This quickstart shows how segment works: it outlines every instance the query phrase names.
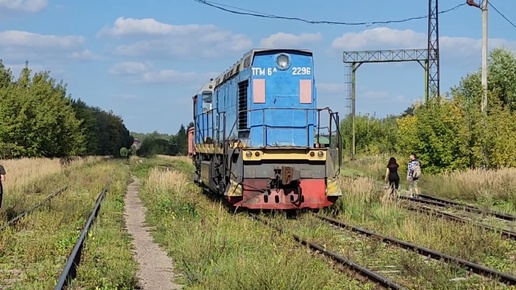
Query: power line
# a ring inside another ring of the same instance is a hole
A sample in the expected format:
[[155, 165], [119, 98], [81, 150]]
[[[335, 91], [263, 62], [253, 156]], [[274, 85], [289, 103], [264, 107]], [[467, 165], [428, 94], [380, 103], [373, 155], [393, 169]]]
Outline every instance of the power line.
[[[487, 3], [501, 16], [509, 23], [515, 28], [516, 28], [516, 25], [511, 21], [501, 12], [490, 2]], [[483, 0], [485, 1], [487, 0]]]
[[[230, 13], [234, 14], [264, 18], [298, 21], [307, 23], [312, 24], [327, 24], [334, 25], [357, 26], [366, 26], [380, 24], [387, 24], [408, 22], [410, 21], [422, 19], [427, 19], [428, 15], [407, 18], [403, 19], [393, 20], [380, 21], [362, 22], [345, 22], [322, 20], [309, 20], [297, 17], [293, 17], [283, 16], [277, 15], [254, 11], [232, 6], [227, 5], [215, 2], [204, 0], [192, 0], [199, 3], [205, 5]], [[450, 12], [459, 8], [462, 6], [466, 5], [466, 3], [462, 3], [455, 6], [451, 8], [438, 12], [438, 14], [442, 14]]]

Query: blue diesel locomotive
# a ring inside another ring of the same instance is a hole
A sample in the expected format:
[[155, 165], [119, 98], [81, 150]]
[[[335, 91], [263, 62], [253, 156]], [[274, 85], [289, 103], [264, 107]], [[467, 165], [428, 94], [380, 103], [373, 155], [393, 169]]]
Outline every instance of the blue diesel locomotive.
[[[194, 182], [212, 192], [222, 195], [234, 206], [252, 209], [270, 209], [291, 210], [308, 208], [318, 209], [332, 205], [342, 193], [337, 183], [342, 160], [341, 139], [338, 113], [328, 108], [316, 108], [317, 100], [314, 76], [313, 53], [306, 50], [284, 49], [254, 49], [245, 54], [243, 58], [215, 79], [211, 79], [193, 98], [193, 110], [194, 126], [189, 131], [189, 153], [195, 165]], [[327, 120], [322, 127], [321, 117]]]

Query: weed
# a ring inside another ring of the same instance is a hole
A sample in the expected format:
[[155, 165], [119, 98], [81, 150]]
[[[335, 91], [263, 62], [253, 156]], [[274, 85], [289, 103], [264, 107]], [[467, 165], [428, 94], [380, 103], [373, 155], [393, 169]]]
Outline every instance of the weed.
[[[220, 203], [210, 201], [200, 194], [200, 190], [190, 183], [182, 173], [175, 171], [165, 171], [156, 168], [148, 170], [148, 176], [143, 176], [141, 195], [148, 208], [148, 222], [156, 227], [154, 234], [157, 241], [164, 246], [175, 261], [177, 269], [181, 271], [181, 282], [186, 285], [186, 289], [364, 289], [364, 286], [331, 268], [322, 259], [308, 258], [307, 251], [288, 236], [280, 234], [264, 225], [250, 220], [244, 215], [230, 215]], [[145, 170], [136, 168], [136, 171], [141, 173]], [[140, 164], [143, 168], [149, 165]], [[176, 166], [190, 166], [176, 164]], [[155, 164], [156, 161], [148, 161]]]

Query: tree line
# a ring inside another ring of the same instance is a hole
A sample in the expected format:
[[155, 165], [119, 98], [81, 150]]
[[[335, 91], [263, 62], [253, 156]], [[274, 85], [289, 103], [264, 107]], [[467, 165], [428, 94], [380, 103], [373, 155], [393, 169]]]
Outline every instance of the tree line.
[[0, 60], [0, 158], [85, 156], [90, 155], [109, 155], [118, 157], [122, 148], [130, 148], [133, 143], [133, 139], [123, 122], [122, 118], [116, 115], [111, 111], [107, 112], [97, 107], [89, 106], [80, 99], [74, 100], [67, 94], [66, 85], [62, 81], [58, 82], [50, 76], [48, 71], [37, 72], [33, 74], [27, 63], [21, 71], [20, 75], [16, 80], [11, 70], [5, 67]]
[[[385, 153], [406, 155], [410, 152], [417, 152], [426, 170], [433, 172], [481, 167], [495, 168], [516, 166], [516, 54], [506, 49], [500, 48], [492, 51], [489, 56], [488, 87], [488, 106], [485, 116], [481, 111], [481, 101], [484, 90], [481, 84], [481, 74], [479, 70], [462, 78], [460, 82], [444, 95], [431, 99], [426, 103], [416, 103], [399, 115], [380, 118], [365, 116], [356, 116], [356, 152], [362, 154], [372, 154]], [[345, 152], [351, 152], [351, 120], [349, 116], [340, 123]]]
[[186, 128], [182, 123], [176, 135], [170, 134], [161, 134], [156, 131], [147, 134], [131, 132], [133, 137], [140, 142], [139, 148], [135, 148], [133, 149], [138, 156], [148, 156], [160, 154], [163, 155], [170, 155], [174, 156], [183, 155], [187, 155], [187, 128], [194, 127], [193, 122], [191, 122]]

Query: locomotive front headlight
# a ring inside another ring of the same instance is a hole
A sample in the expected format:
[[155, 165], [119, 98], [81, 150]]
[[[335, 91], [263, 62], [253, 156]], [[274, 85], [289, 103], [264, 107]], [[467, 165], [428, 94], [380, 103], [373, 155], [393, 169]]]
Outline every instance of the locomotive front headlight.
[[246, 152], [246, 157], [251, 157], [252, 155], [253, 154], [249, 151]]
[[318, 157], [323, 157], [323, 152], [322, 151], [318, 151]]
[[276, 60], [277, 64], [278, 65], [280, 69], [284, 70], [288, 68], [289, 66], [289, 57], [285, 54], [280, 54], [277, 58]]

